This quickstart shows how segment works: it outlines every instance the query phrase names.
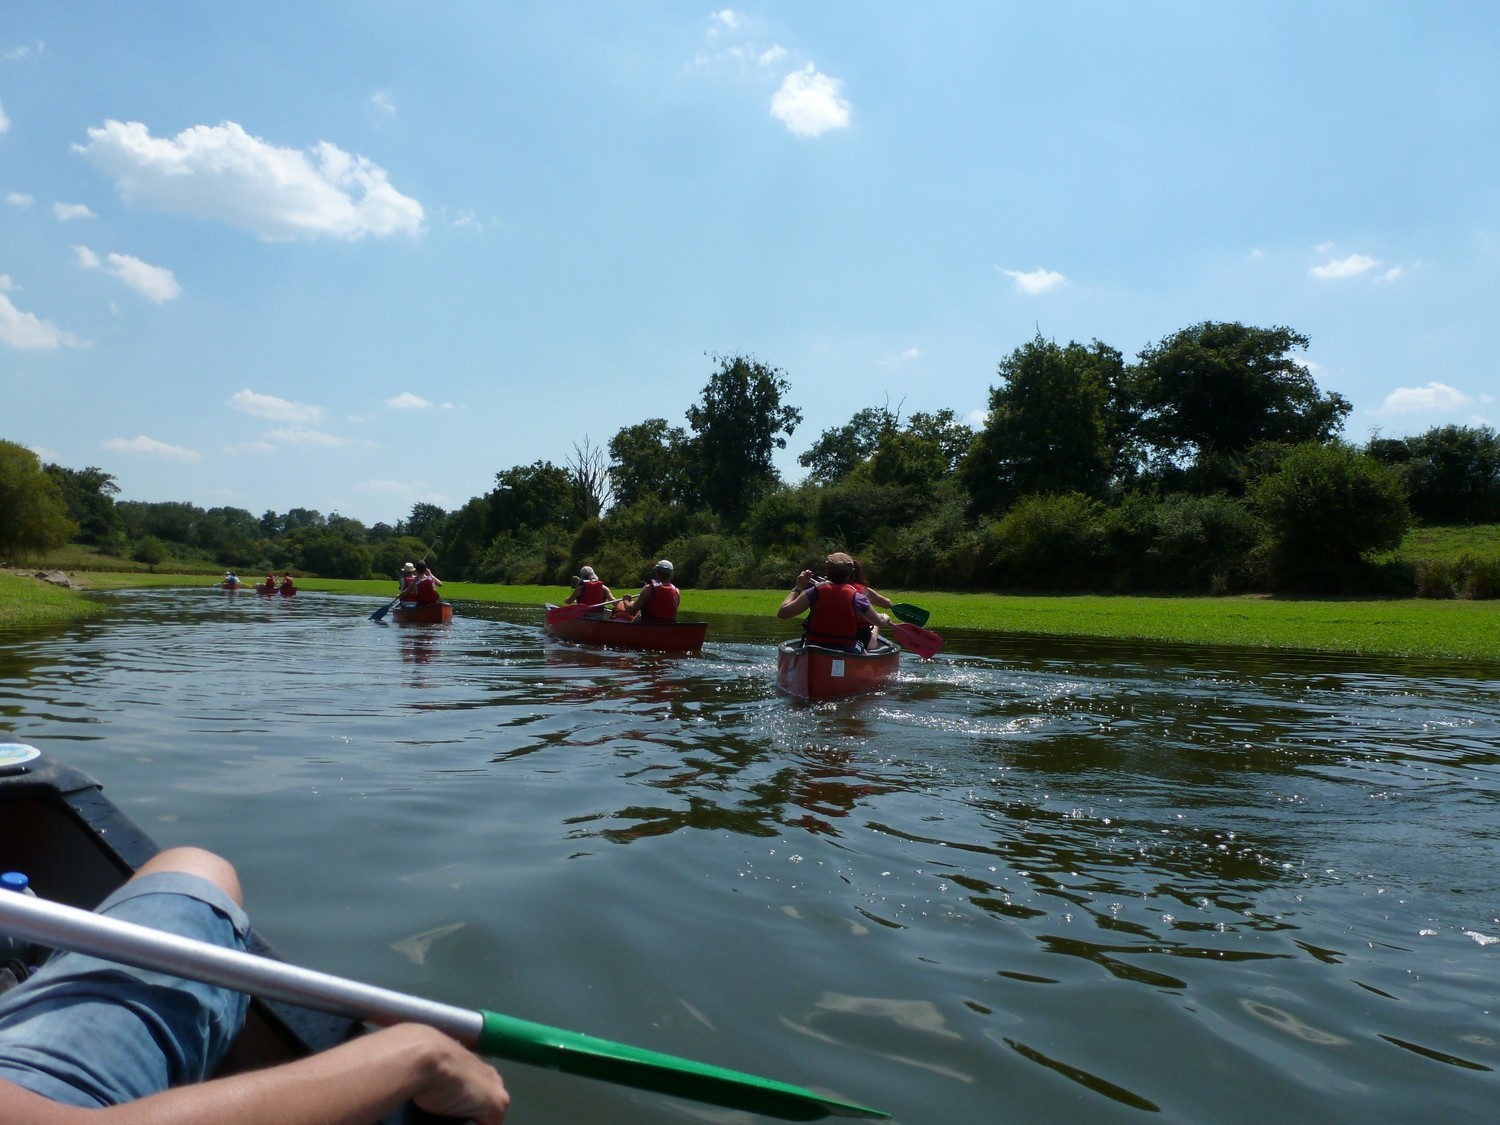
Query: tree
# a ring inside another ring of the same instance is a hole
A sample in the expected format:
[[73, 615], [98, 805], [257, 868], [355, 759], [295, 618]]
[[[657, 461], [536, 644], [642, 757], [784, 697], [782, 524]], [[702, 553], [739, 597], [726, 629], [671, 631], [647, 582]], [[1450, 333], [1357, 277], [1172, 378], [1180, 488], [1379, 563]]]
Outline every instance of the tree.
[[78, 525], [68, 517], [66, 499], [55, 477], [43, 470], [39, 458], [30, 449], [13, 442], [0, 440], [0, 555], [12, 558], [21, 558], [56, 548], [68, 542], [78, 529]]
[[551, 525], [571, 527], [580, 522], [573, 481], [568, 472], [547, 461], [538, 461], [529, 466], [517, 466], [496, 474], [497, 487], [487, 496], [490, 511], [487, 532], [489, 540], [502, 533], [538, 529]]
[[687, 410], [687, 420], [694, 434], [691, 461], [696, 470], [695, 484], [703, 502], [731, 527], [737, 527], [756, 499], [779, 479], [772, 463], [773, 451], [786, 446], [786, 440], [802, 419], [801, 411], [781, 401], [790, 388], [783, 372], [751, 358], [714, 356], [720, 366], [702, 392], [699, 402]]
[[132, 560], [146, 564], [149, 570], [154, 573], [157, 566], [169, 557], [169, 551], [166, 544], [160, 539], [154, 536], [148, 535], [141, 538], [134, 547], [131, 556]]
[[884, 437], [895, 432], [899, 421], [897, 416], [885, 406], [864, 408], [856, 412], [848, 423], [836, 429], [825, 430], [808, 450], [799, 455], [798, 463], [810, 470], [809, 479], [824, 483], [830, 483], [841, 479], [857, 469], [875, 452]]
[[1169, 336], [1142, 351], [1129, 374], [1128, 397], [1150, 460], [1158, 468], [1187, 465], [1209, 454], [1237, 455], [1261, 442], [1327, 442], [1339, 433], [1352, 405], [1338, 393], [1321, 394], [1306, 366], [1292, 357], [1293, 350], [1307, 348], [1310, 339], [1285, 327], [1265, 329], [1234, 323], [1204, 322]]
[[418, 502], [413, 505], [407, 520], [397, 526], [397, 534], [414, 538], [431, 547], [442, 535], [448, 515], [443, 508], [430, 503]]
[[1122, 438], [1111, 414], [1111, 404], [1125, 376], [1121, 353], [1097, 341], [1089, 346], [1071, 343], [1064, 348], [1038, 335], [999, 364], [1000, 385], [991, 389], [988, 417], [959, 469], [976, 511], [999, 513], [1025, 495], [1078, 493], [1095, 498], [1102, 496], [1113, 475]]
[[567, 464], [567, 468], [572, 477], [575, 494], [575, 506], [584, 520], [597, 518], [610, 504], [612, 493], [609, 465], [605, 451], [591, 444], [586, 435], [581, 446], [575, 443], [573, 447], [574, 454]]
[[1395, 464], [1408, 491], [1413, 514], [1424, 522], [1440, 524], [1486, 523], [1500, 521], [1500, 435], [1490, 428], [1451, 425], [1432, 429], [1399, 443], [1372, 441], [1366, 449], [1385, 464]]
[[1327, 590], [1346, 588], [1369, 553], [1398, 547], [1410, 523], [1410, 515], [1404, 491], [1395, 471], [1342, 443], [1305, 442], [1290, 449], [1277, 468], [1260, 479], [1252, 490], [1252, 506], [1270, 528], [1275, 568], [1283, 584], [1297, 588]]
[[93, 466], [80, 470], [74, 470], [55, 464], [48, 464], [43, 468], [58, 483], [66, 504], [68, 517], [79, 526], [78, 539], [85, 544], [96, 545], [109, 539], [120, 528], [113, 497], [120, 491], [113, 475]]
[[609, 473], [615, 505], [627, 507], [651, 497], [670, 503], [678, 503], [685, 499], [687, 492], [688, 436], [682, 428], [669, 426], [664, 419], [654, 418], [620, 430], [609, 442]]

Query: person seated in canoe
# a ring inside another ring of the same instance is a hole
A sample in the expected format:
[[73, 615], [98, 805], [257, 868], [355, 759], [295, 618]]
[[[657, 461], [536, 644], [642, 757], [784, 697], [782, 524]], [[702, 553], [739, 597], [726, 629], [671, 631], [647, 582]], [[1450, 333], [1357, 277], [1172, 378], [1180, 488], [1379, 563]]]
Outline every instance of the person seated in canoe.
[[778, 618], [786, 619], [808, 612], [804, 627], [804, 643], [855, 653], [865, 652], [865, 646], [861, 639], [861, 626], [870, 626], [872, 637], [875, 628], [889, 624], [889, 618], [875, 609], [866, 594], [859, 591], [852, 583], [855, 571], [853, 559], [847, 553], [837, 552], [829, 555], [825, 561], [827, 579], [820, 584], [811, 569], [805, 569], [798, 575], [793, 588], [777, 611]]
[[[429, 1027], [403, 1022], [339, 1044], [317, 1055], [230, 1076], [211, 1078], [245, 1021], [249, 998], [243, 993], [148, 970], [128, 968], [76, 952], [57, 952], [21, 983], [0, 996], [0, 1120], [9, 1125], [39, 1125], [88, 1117], [84, 1112], [140, 1101], [131, 1120], [302, 1125], [331, 1121], [375, 1121], [410, 1099], [428, 1112], [501, 1125], [510, 1099], [499, 1073], [448, 1035]], [[228, 861], [203, 849], [179, 846], [157, 854], [96, 908], [95, 913], [244, 952], [250, 927], [237, 872]]]
[[274, 573], [268, 573], [263, 584], [263, 588], [269, 591], [274, 591], [277, 587], [277, 582]]
[[674, 566], [670, 560], [663, 559], [654, 566], [652, 576], [634, 598], [628, 597], [621, 600], [615, 612], [616, 617], [627, 617], [641, 624], [667, 624], [676, 622], [680, 599], [680, 591], [673, 583]]
[[280, 592], [285, 594], [295, 593], [295, 583], [290, 573], [285, 573], [282, 578], [280, 584]]
[[576, 604], [599, 607], [597, 611], [592, 611], [586, 616], [593, 617], [605, 617], [604, 603], [614, 600], [614, 596], [608, 586], [599, 579], [595, 570], [590, 566], [583, 566], [577, 579], [572, 593], [563, 604]]
[[230, 571], [226, 571], [224, 576], [223, 583], [224, 587], [231, 587], [239, 585], [240, 581], [234, 573]]
[[433, 605], [442, 601], [438, 589], [443, 583], [432, 571], [429, 565], [424, 560], [415, 564], [417, 576], [414, 586], [414, 593], [415, 603], [419, 606]]
[[416, 602], [415, 588], [417, 580], [416, 565], [410, 562], [405, 562], [402, 567], [398, 597], [403, 606], [414, 606]]
[[[855, 589], [867, 597], [871, 605], [886, 610], [892, 609], [894, 604], [890, 599], [868, 585], [862, 564], [856, 559], [853, 563], [854, 570], [851, 582]], [[867, 651], [874, 646], [874, 641], [878, 634], [878, 629], [862, 621], [860, 628], [861, 633], [860, 640]]]

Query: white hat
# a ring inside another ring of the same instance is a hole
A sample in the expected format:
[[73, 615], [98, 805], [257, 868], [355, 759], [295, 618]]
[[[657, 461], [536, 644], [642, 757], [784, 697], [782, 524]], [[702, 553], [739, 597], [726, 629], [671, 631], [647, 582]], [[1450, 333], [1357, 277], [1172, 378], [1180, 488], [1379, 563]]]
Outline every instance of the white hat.
[[580, 571], [580, 576], [583, 580], [590, 581], [597, 580], [597, 575], [594, 569], [590, 566], [583, 566]]
[[655, 569], [659, 571], [663, 571], [668, 573], [672, 573], [674, 569], [673, 562], [663, 559], [656, 564]]
[[404, 572], [415, 572], [416, 568], [414, 564], [408, 561], [404, 563], [401, 569]]

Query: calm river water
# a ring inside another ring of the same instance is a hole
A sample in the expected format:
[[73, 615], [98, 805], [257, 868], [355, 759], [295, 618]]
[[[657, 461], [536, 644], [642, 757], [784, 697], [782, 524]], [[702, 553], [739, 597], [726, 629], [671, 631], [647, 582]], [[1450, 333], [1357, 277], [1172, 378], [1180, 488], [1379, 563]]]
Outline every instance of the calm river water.
[[[200, 843], [239, 866], [257, 925], [293, 961], [470, 1007], [482, 1007], [794, 1082], [889, 1110], [899, 1122], [1389, 1122], [1496, 1119], [1500, 1091], [1500, 671], [1224, 651], [1073, 644], [954, 632], [936, 662], [909, 661], [886, 693], [829, 705], [801, 705], [776, 694], [772, 645], [788, 623], [715, 618], [701, 657], [596, 652], [547, 640], [538, 608], [460, 606], [452, 626], [403, 628], [366, 620], [379, 602], [303, 593], [288, 602], [196, 590], [109, 594], [113, 617], [58, 633], [0, 635], [0, 734], [32, 743], [86, 771], [162, 845]], [[506, 1063], [516, 1124], [748, 1121], [744, 1116]]]

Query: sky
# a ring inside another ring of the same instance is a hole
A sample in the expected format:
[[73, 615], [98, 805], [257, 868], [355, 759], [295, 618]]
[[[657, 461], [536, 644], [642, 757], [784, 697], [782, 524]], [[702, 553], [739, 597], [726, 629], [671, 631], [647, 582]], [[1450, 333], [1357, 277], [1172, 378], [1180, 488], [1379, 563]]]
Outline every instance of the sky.
[[1397, 0], [1193, 2], [770, 2], [730, 8], [665, 2], [223, 3], [6, 0], [0, 12], [0, 435], [68, 468], [98, 467], [116, 477], [122, 499], [283, 511], [298, 507], [394, 525], [418, 502], [454, 509], [493, 487], [496, 472], [545, 459], [561, 465], [648, 417], [681, 426], [723, 356], [748, 355], [782, 372], [803, 418], [776, 463], [790, 481], [805, 474], [795, 457], [865, 406], [955, 414], [980, 425], [999, 362], [1031, 338], [1105, 342], [1128, 357], [1204, 320], [1289, 327], [1311, 338], [1303, 359], [1318, 385], [1354, 404], [1343, 435], [1356, 443], [1453, 424], [1500, 426], [1500, 64], [1500, 4]]

